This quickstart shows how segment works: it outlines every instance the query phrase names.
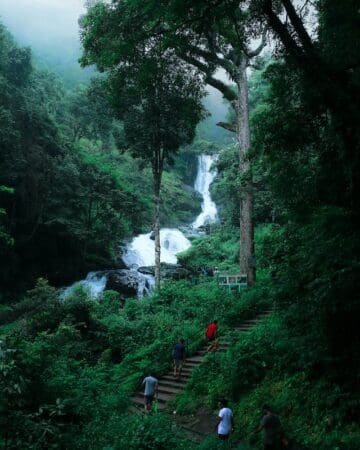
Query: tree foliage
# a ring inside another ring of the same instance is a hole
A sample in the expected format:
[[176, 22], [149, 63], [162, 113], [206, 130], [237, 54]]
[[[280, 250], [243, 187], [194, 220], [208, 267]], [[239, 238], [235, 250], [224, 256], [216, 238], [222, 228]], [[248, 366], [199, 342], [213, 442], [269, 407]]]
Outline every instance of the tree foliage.
[[[95, 63], [100, 70], [108, 72], [108, 87], [112, 101], [119, 118], [123, 121], [126, 140], [133, 155], [146, 161], [151, 167], [153, 176], [154, 196], [155, 272], [155, 282], [158, 289], [160, 285], [160, 208], [161, 182], [165, 164], [171, 162], [180, 145], [190, 143], [195, 135], [195, 127], [202, 117], [201, 98], [203, 94], [200, 82], [191, 69], [177, 57], [173, 51], [165, 48], [161, 37], [139, 38], [133, 30], [129, 30], [128, 16], [116, 10], [110, 5], [96, 4], [82, 20], [82, 38], [85, 50], [82, 62], [87, 65]], [[114, 45], [113, 27], [116, 23], [116, 31], [127, 44], [121, 41]], [[101, 41], [101, 48], [92, 44]], [[97, 26], [99, 22], [103, 24], [101, 28]]]
[[[69, 92], [55, 75], [34, 68], [30, 50], [19, 47], [1, 24], [0, 29], [0, 88], [2, 125], [0, 131], [1, 160], [0, 165], [0, 185], [10, 187], [0, 192], [1, 208], [1, 284], [10, 290], [27, 288], [37, 276], [45, 276], [57, 284], [63, 284], [81, 277], [88, 271], [101, 267], [114, 265], [120, 241], [150, 226], [152, 221], [151, 180], [145, 166], [120, 152], [125, 148], [124, 124], [116, 120], [114, 111], [103, 88], [103, 79], [97, 78], [87, 87], [81, 85]], [[165, 189], [175, 200], [172, 206], [165, 200], [161, 218], [165, 224], [174, 224], [192, 218], [198, 208], [198, 199], [191, 191], [181, 191], [182, 179], [179, 173], [173, 171], [166, 176]], [[193, 114], [191, 102], [185, 107]]]

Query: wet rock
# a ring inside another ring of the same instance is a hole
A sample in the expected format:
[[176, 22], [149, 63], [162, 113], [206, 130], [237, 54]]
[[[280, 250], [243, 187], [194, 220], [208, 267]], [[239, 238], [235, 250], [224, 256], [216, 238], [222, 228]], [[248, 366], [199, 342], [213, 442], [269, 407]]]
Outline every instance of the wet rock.
[[113, 290], [118, 292], [125, 298], [137, 296], [137, 297], [141, 298], [145, 295], [149, 294], [152, 290], [154, 285], [154, 280], [152, 274], [144, 274], [132, 269], [122, 269], [118, 270], [107, 271], [107, 279], [106, 283], [105, 290]]
[[[190, 271], [178, 264], [174, 264], [162, 263], [161, 266], [161, 277], [165, 279], [182, 279], [186, 278], [190, 275]], [[155, 276], [155, 266], [145, 266], [138, 268], [138, 272], [143, 274]]]
[[122, 294], [126, 297], [133, 297], [137, 295], [140, 280], [138, 275], [136, 271], [125, 269], [121, 269], [119, 270], [109, 271], [108, 274], [105, 290], [113, 290], [118, 292]]
[[122, 258], [122, 255], [120, 255], [116, 257], [115, 261], [115, 265], [116, 269], [127, 269], [127, 267]]

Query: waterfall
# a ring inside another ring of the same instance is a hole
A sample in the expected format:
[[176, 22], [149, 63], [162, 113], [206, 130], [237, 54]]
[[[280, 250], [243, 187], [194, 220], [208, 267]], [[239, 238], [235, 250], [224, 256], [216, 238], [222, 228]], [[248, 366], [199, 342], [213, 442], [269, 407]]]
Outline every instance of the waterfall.
[[[128, 269], [113, 270], [96, 272], [91, 272], [87, 275], [86, 279], [76, 283], [62, 291], [61, 298], [65, 298], [71, 294], [76, 285], [81, 285], [85, 287], [93, 298], [97, 298], [105, 289], [109, 280], [115, 277], [119, 280], [126, 279], [135, 294], [140, 298], [151, 292], [154, 286], [154, 276], [148, 273], [142, 273], [137, 270], [140, 267], [155, 266], [155, 244], [153, 238], [152, 233], [141, 234], [132, 239], [126, 246], [122, 258]], [[210, 195], [210, 186], [216, 175], [215, 171], [211, 171], [211, 167], [216, 158], [215, 156], [205, 155], [198, 156], [198, 170], [194, 188], [201, 194], [203, 199], [201, 207], [201, 212], [191, 226], [195, 230], [207, 224], [215, 222], [217, 218], [217, 208]], [[161, 262], [171, 264], [177, 264], [177, 254], [186, 250], [192, 245], [189, 240], [179, 229], [163, 228], [160, 232], [161, 254]]]
[[216, 176], [216, 172], [211, 170], [211, 167], [216, 158], [215, 156], [205, 155], [203, 154], [198, 157], [198, 170], [194, 188], [202, 195], [203, 199], [201, 207], [202, 211], [196, 219], [192, 224], [193, 228], [198, 228], [207, 224], [215, 222], [217, 218], [217, 209], [215, 203], [212, 201], [210, 193], [210, 186]]
[[[146, 234], [142, 234], [134, 238], [130, 244], [129, 243], [123, 256], [124, 263], [129, 267], [152, 266], [155, 264], [155, 244], [153, 239], [151, 239], [151, 232]], [[180, 230], [165, 228], [160, 230], [161, 256], [161, 262], [172, 264], [177, 264], [177, 259], [176, 254], [186, 250], [190, 247], [191, 243]]]
[[107, 276], [105, 272], [89, 272], [85, 280], [82, 280], [73, 284], [62, 291], [60, 297], [63, 299], [71, 295], [75, 287], [80, 285], [84, 287], [89, 293], [91, 297], [96, 298], [104, 291], [106, 284], [107, 280]]

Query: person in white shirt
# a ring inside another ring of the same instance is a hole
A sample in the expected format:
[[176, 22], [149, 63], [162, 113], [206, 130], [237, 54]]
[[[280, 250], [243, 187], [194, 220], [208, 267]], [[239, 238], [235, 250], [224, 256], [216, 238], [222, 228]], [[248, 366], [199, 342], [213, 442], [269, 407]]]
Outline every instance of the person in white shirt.
[[234, 423], [232, 410], [227, 406], [228, 404], [227, 400], [223, 399], [219, 403], [220, 410], [218, 415], [217, 420], [216, 426], [219, 439], [224, 440], [228, 439], [234, 427]]

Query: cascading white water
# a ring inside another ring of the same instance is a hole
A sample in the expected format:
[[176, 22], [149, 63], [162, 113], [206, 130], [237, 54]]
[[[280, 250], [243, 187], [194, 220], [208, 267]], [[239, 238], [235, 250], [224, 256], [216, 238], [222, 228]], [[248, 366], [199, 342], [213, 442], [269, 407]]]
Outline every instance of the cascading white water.
[[203, 199], [202, 206], [201, 204], [202, 211], [193, 223], [192, 228], [198, 228], [207, 224], [215, 222], [217, 219], [217, 211], [216, 204], [212, 201], [210, 193], [210, 186], [216, 176], [216, 172], [210, 168], [217, 157], [208, 155], [202, 155], [198, 156], [198, 170], [194, 188], [202, 195]]
[[[155, 262], [155, 244], [150, 233], [137, 235], [126, 247], [122, 258], [129, 270], [123, 269], [118, 272], [126, 272], [129, 276], [129, 280], [137, 285], [137, 296], [140, 298], [149, 293], [153, 289], [154, 283], [154, 278], [152, 275], [138, 272], [136, 269], [142, 266], [154, 266]], [[215, 171], [211, 171], [211, 167], [216, 157], [208, 155], [202, 155], [198, 157], [198, 170], [194, 188], [202, 195], [203, 199], [201, 207], [202, 211], [193, 223], [191, 228], [195, 229], [217, 220], [217, 208], [210, 195], [210, 186], [216, 175]], [[160, 230], [161, 254], [161, 262], [172, 264], [177, 264], [177, 254], [184, 251], [190, 247], [191, 243], [181, 231], [177, 229], [164, 228]], [[86, 279], [76, 283], [64, 290], [61, 295], [61, 298], [66, 298], [72, 293], [75, 286], [80, 285], [85, 287], [93, 298], [97, 298], [105, 289], [111, 271], [103, 271], [101, 272], [91, 272], [87, 275]]]
[[[155, 244], [153, 239], [151, 239], [151, 233], [142, 234], [134, 238], [131, 243], [127, 247], [123, 259], [124, 263], [129, 267], [152, 266], [155, 264]], [[177, 264], [177, 259], [176, 254], [186, 250], [190, 247], [191, 243], [180, 230], [165, 228], [160, 230], [161, 256], [161, 262], [172, 264]]]
[[89, 293], [91, 297], [96, 298], [104, 291], [107, 281], [107, 277], [106, 273], [102, 272], [89, 272], [85, 280], [79, 281], [68, 287], [61, 293], [60, 297], [63, 299], [71, 295], [75, 287], [79, 285], [83, 286]]
[[155, 284], [155, 280], [153, 276], [148, 274], [142, 274], [138, 273], [138, 279], [137, 296], [138, 298], [142, 298], [147, 295], [151, 293], [154, 288]]

